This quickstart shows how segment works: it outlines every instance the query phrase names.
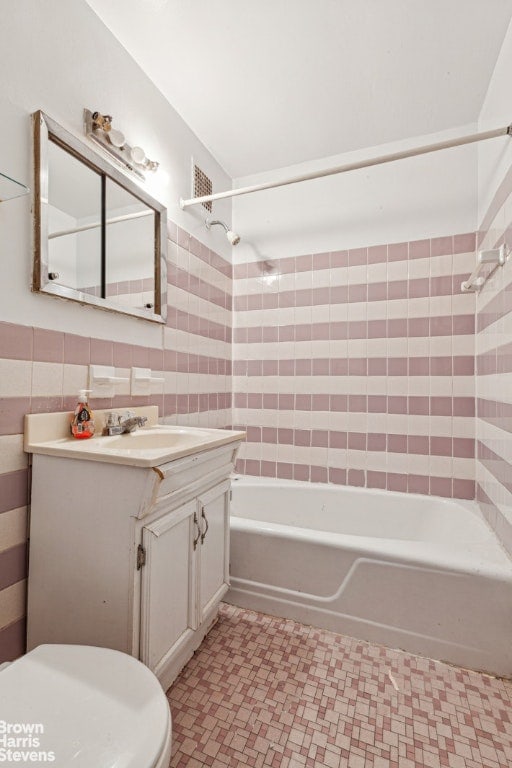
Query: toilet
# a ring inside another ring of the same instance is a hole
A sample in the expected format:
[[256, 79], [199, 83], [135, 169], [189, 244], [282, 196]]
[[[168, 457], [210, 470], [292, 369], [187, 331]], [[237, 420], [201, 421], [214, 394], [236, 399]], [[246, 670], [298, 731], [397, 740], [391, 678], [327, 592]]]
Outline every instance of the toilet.
[[[109, 649], [75, 645], [41, 645], [15, 661], [0, 668], [0, 761], [4, 761], [8, 751], [24, 753], [22, 764], [48, 764], [58, 768], [168, 768], [171, 754], [171, 717], [167, 699], [157, 679], [149, 669], [129, 655]], [[11, 753], [10, 761], [21, 761]]]

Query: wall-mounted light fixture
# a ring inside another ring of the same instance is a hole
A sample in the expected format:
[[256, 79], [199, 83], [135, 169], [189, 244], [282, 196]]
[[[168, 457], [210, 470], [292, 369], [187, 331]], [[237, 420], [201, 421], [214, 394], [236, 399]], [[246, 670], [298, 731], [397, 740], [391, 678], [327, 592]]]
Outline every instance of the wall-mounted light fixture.
[[84, 112], [85, 132], [87, 136], [98, 144], [126, 168], [142, 179], [146, 178], [141, 171], [156, 171], [159, 166], [158, 162], [149, 159], [142, 148], [137, 146], [132, 147], [127, 144], [124, 134], [119, 130], [112, 127], [112, 116], [104, 115], [97, 111], [93, 112], [85, 108]]

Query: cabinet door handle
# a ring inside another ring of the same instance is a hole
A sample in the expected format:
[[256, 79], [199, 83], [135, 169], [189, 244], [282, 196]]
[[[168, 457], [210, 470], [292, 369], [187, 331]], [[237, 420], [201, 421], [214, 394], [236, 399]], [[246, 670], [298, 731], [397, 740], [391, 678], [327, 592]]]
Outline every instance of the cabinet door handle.
[[193, 521], [197, 529], [197, 536], [194, 538], [193, 543], [193, 549], [196, 550], [198, 542], [201, 537], [201, 529], [199, 523], [198, 524], [197, 514], [195, 511]]
[[201, 512], [201, 516], [204, 521], [206, 526], [204, 530], [201, 534], [201, 544], [203, 544], [207, 533], [209, 528], [209, 526], [207, 518], [205, 514], [204, 507], [202, 507]]

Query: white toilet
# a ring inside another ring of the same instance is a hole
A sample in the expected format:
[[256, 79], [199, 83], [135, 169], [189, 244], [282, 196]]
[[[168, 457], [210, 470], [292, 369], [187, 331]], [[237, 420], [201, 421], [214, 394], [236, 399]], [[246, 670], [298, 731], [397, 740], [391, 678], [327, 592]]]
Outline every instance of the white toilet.
[[74, 645], [41, 645], [24, 656], [0, 669], [0, 761], [10, 748], [12, 752], [39, 753], [36, 758], [25, 755], [25, 764], [48, 764], [60, 768], [168, 768], [171, 754], [171, 717], [167, 699], [157, 679], [149, 669], [129, 655], [109, 649]]

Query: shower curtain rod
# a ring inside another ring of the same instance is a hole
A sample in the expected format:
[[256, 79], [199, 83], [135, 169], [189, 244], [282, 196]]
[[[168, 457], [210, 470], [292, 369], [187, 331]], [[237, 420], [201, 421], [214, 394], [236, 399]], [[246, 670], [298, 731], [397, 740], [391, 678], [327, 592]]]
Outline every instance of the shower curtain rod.
[[376, 157], [368, 160], [358, 161], [310, 173], [292, 177], [278, 181], [268, 182], [234, 189], [209, 195], [187, 199], [180, 198], [180, 206], [182, 210], [190, 206], [275, 188], [347, 172], [396, 161], [441, 150], [508, 135], [512, 137], [512, 124], [505, 127], [473, 134], [455, 139], [447, 140], [402, 151]]
[[[56, 231], [48, 235], [48, 240], [72, 234], [74, 234], [101, 227], [103, 222], [95, 222], [68, 229], [66, 230]], [[147, 216], [153, 214], [154, 210], [153, 209], [124, 215], [105, 220], [105, 224], [108, 225], [122, 222]]]

